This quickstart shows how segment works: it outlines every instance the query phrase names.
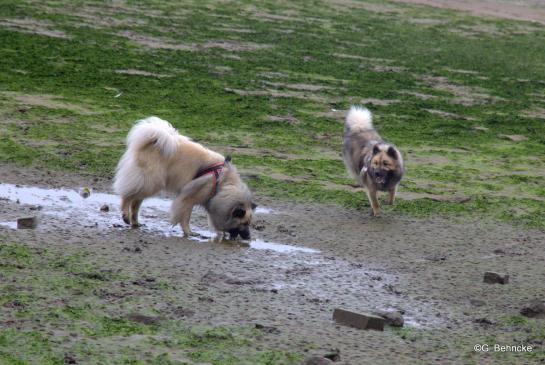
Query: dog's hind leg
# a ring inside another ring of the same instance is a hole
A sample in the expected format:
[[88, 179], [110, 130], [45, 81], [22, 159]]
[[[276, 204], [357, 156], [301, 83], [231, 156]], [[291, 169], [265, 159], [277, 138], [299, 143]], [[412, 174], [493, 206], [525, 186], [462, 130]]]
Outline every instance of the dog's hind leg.
[[130, 224], [130, 216], [129, 216], [131, 200], [127, 197], [121, 197], [121, 207], [122, 217], [123, 221], [127, 224]]
[[396, 194], [397, 186], [394, 186], [393, 188], [389, 190], [389, 195], [387, 200], [387, 204], [389, 205], [393, 205], [394, 203]]
[[140, 207], [143, 201], [143, 199], [133, 199], [130, 204], [130, 223], [132, 227], [138, 227], [140, 226], [138, 222], [138, 215]]

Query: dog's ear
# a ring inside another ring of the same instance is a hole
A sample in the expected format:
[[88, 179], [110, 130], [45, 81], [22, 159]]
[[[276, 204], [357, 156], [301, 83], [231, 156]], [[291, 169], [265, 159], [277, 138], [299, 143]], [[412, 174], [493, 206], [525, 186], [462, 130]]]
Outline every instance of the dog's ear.
[[380, 149], [379, 144], [375, 144], [373, 148], [373, 155], [375, 155], [379, 153], [380, 151]]
[[251, 209], [254, 210], [257, 208], [257, 204], [253, 202], [251, 204]]
[[396, 149], [392, 146], [390, 146], [387, 151], [387, 155], [393, 159], [396, 160], [398, 159], [398, 155]]
[[225, 163], [230, 163], [232, 159], [233, 158], [229, 155], [228, 154], [225, 158]]
[[236, 218], [241, 218], [245, 216], [246, 212], [243, 207], [238, 207], [236, 208], [235, 208], [232, 214], [233, 217]]

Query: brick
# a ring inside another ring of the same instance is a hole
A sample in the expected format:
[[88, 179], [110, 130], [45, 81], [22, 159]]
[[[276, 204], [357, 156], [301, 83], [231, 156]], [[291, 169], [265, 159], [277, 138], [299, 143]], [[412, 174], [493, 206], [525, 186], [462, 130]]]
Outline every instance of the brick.
[[36, 217], [27, 217], [23, 218], [18, 218], [17, 221], [17, 229], [33, 229], [37, 227], [38, 221]]
[[384, 327], [385, 319], [381, 317], [372, 314], [364, 313], [357, 313], [349, 311], [342, 309], [336, 308], [333, 313], [333, 318], [337, 323], [342, 324], [356, 328], [361, 329], [369, 330], [370, 329], [381, 331], [383, 331]]
[[506, 274], [491, 272], [485, 272], [484, 275], [483, 281], [484, 283], [495, 284], [507, 284], [509, 281], [509, 276], [510, 275]]

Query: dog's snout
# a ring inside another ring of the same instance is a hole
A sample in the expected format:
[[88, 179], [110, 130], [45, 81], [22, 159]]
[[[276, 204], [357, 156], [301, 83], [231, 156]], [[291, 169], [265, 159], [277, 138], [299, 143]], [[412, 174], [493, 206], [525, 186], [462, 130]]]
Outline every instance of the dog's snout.
[[245, 228], [239, 231], [239, 233], [242, 239], [250, 239], [251, 236], [250, 233], [249, 227], [245, 227]]
[[237, 228], [233, 229], [232, 229], [228, 231], [230, 236], [230, 238], [231, 240], [235, 240], [238, 236], [240, 232]]

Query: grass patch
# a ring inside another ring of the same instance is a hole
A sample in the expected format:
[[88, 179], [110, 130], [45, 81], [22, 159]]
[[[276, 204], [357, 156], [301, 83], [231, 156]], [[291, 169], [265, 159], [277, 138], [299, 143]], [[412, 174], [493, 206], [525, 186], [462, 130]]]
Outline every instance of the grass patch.
[[[83, 249], [65, 247], [61, 250], [54, 248], [42, 249], [8, 241], [0, 235], [0, 290], [3, 294], [0, 303], [0, 364], [64, 364], [67, 357], [87, 363], [132, 364], [191, 364], [195, 362], [207, 362], [215, 365], [242, 364], [252, 365], [285, 364], [298, 364], [301, 359], [300, 354], [270, 348], [261, 342], [262, 334], [256, 329], [243, 326], [216, 326], [198, 327], [177, 319], [156, 317], [154, 306], [157, 300], [168, 301], [172, 293], [170, 282], [162, 281], [149, 288], [138, 286], [138, 301], [132, 293], [125, 298], [124, 290], [136, 279], [131, 273], [115, 270], [105, 261]], [[137, 300], [139, 311], [150, 315], [134, 315], [132, 308]], [[145, 302], [148, 296], [152, 302]]]
[[[339, 157], [342, 126], [332, 110], [346, 110], [350, 104], [373, 98], [367, 105], [374, 111], [376, 128], [389, 140], [397, 144], [406, 155], [407, 173], [401, 191], [449, 195], [455, 193], [473, 196], [476, 204], [400, 200], [399, 212], [422, 215], [443, 212], [448, 216], [465, 215], [483, 200], [490, 206], [479, 210], [482, 216], [545, 229], [539, 206], [543, 201], [542, 172], [545, 168], [543, 116], [526, 114], [545, 106], [542, 81], [545, 77], [545, 30], [515, 21], [476, 18], [448, 10], [389, 3], [402, 14], [367, 11], [363, 8], [336, 7], [325, 1], [312, 7], [268, 2], [226, 4], [187, 2], [182, 15], [175, 2], [145, 1], [124, 6], [124, 11], [114, 13], [106, 4], [92, 3], [83, 11], [78, 2], [36, 3], [13, 1], [0, 5], [0, 10], [6, 19], [29, 19], [50, 30], [63, 32], [68, 38], [56, 38], [6, 26], [0, 27], [0, 78], [0, 162], [111, 177], [123, 149], [124, 138], [134, 120], [154, 114], [172, 122], [180, 131], [205, 144], [239, 148], [233, 160], [244, 169], [260, 176], [251, 183], [258, 194], [317, 202], [338, 203], [358, 209], [367, 209], [362, 195], [315, 182], [351, 185]], [[286, 182], [280, 176], [302, 179], [309, 183]], [[118, 71], [138, 70], [149, 74], [126, 74]], [[526, 137], [516, 142], [508, 138], [514, 134]], [[92, 13], [102, 13], [107, 21], [99, 21]], [[295, 122], [285, 122], [270, 117], [288, 117]], [[431, 20], [415, 24], [413, 18]], [[273, 20], [264, 18], [264, 13], [276, 16]]]

